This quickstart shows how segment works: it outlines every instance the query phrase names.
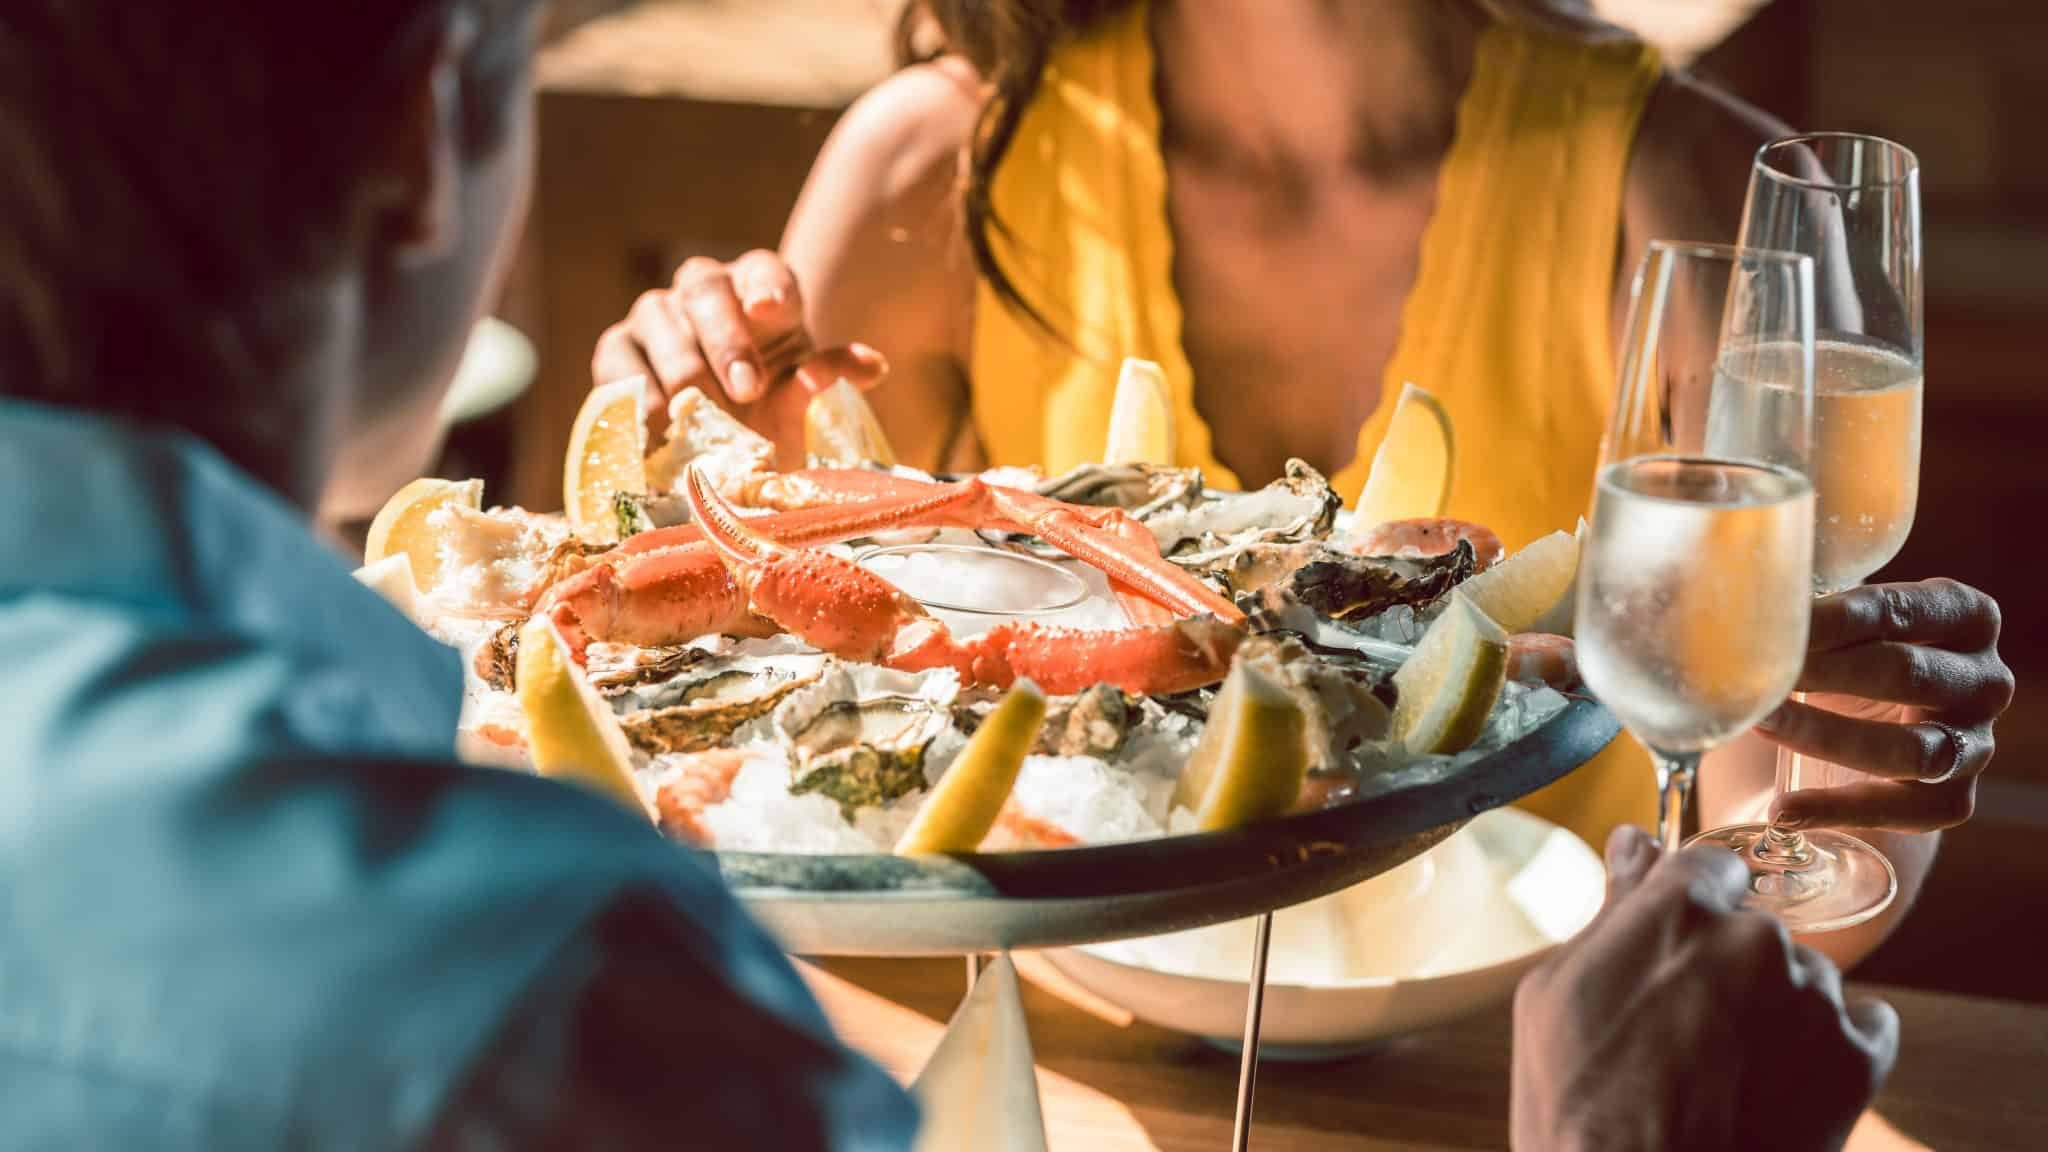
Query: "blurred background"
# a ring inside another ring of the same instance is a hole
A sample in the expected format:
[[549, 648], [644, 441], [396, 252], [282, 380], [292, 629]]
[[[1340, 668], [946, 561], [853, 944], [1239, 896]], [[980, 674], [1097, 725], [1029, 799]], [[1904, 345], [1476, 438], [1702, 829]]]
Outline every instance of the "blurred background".
[[[1860, 976], [1948, 990], [2048, 1000], [2048, 981], [2028, 940], [2048, 918], [2048, 712], [2048, 630], [2041, 627], [2043, 547], [2035, 527], [2048, 503], [2038, 361], [2042, 303], [2048, 300], [2048, 150], [2037, 146], [2048, 81], [2036, 48], [2048, 34], [2048, 6], [1997, 0], [1600, 0], [1594, 7], [1664, 48], [1667, 55], [1798, 127], [1867, 131], [1906, 143], [1923, 160], [1928, 382], [1920, 511], [1912, 539], [1887, 576], [1952, 575], [1996, 593], [2006, 610], [2005, 655], [2021, 681], [1974, 823], [1949, 836], [1923, 907]], [[486, 477], [493, 499], [536, 507], [560, 506], [560, 449], [588, 381], [588, 361], [596, 336], [689, 254], [727, 258], [775, 243], [813, 156], [843, 107], [890, 69], [889, 33], [901, 0], [556, 0], [540, 71], [541, 160], [531, 227], [498, 315], [526, 338], [534, 358], [512, 357], [517, 385], [461, 415], [442, 472]]]

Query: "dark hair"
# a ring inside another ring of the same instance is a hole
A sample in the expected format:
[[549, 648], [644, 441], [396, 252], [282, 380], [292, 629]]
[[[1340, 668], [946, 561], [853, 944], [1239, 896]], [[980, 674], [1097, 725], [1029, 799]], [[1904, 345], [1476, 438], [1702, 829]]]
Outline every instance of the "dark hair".
[[993, 238], [1004, 226], [994, 211], [991, 191], [995, 175], [1013, 142], [1023, 117], [1040, 88], [1047, 59], [1062, 36], [1083, 30], [1110, 14], [1129, 6], [1134, 0], [909, 0], [896, 27], [895, 48], [900, 65], [928, 61], [947, 52], [958, 54], [974, 66], [990, 90], [977, 119], [968, 157], [966, 183], [962, 198], [964, 227], [975, 265], [1002, 302], [1051, 331], [1047, 319], [1024, 298], [994, 252]]
[[88, 408], [193, 431], [266, 480], [290, 474], [279, 430], [291, 407], [317, 401], [281, 394], [276, 374], [299, 354], [328, 305], [315, 297], [367, 222], [352, 219], [369, 150], [397, 83], [452, 14], [467, 11], [477, 25], [462, 83], [466, 146], [474, 156], [497, 148], [528, 63], [524, 20], [538, 0], [358, 0], [298, 4], [282, 0], [194, 0], [178, 4], [107, 0], [9, 0], [0, 10], [0, 395]]

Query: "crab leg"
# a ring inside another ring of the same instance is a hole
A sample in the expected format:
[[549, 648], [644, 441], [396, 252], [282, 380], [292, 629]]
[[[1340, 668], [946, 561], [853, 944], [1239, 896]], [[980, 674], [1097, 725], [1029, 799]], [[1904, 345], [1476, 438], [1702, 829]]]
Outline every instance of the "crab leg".
[[[941, 521], [917, 521], [967, 529], [987, 528], [1034, 535], [1105, 573], [1110, 579], [1134, 625], [1158, 625], [1172, 618], [1208, 614], [1233, 623], [1244, 620], [1236, 606], [1198, 579], [1162, 557], [1151, 531], [1119, 509], [1075, 506], [1032, 493], [970, 479], [959, 485], [942, 486], [866, 470], [816, 469], [771, 476], [756, 486], [753, 496], [770, 507], [786, 507], [904, 499], [933, 488], [969, 488], [983, 497], [946, 506], [950, 514]], [[790, 539], [763, 526], [778, 539]]]
[[1212, 683], [1222, 678], [1243, 631], [1234, 624], [1212, 619], [1179, 620], [1160, 627], [1091, 631], [1009, 623], [962, 643], [912, 599], [875, 574], [830, 554], [789, 547], [756, 532], [719, 497], [700, 471], [691, 470], [684, 486], [696, 523], [731, 569], [751, 608], [812, 645], [839, 656], [911, 670], [951, 666], [971, 681], [1005, 687], [1020, 676], [1030, 676], [1049, 692], [1068, 695], [1102, 681], [1139, 693], [1173, 693]]

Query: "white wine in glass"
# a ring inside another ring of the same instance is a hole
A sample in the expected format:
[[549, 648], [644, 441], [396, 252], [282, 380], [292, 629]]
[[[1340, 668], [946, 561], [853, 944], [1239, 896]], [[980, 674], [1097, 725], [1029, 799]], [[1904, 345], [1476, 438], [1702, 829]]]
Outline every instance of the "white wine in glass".
[[1583, 675], [1598, 697], [1642, 742], [1663, 755], [1697, 755], [1747, 730], [1781, 703], [1794, 686], [1805, 658], [1809, 613], [1806, 599], [1811, 567], [1813, 496], [1805, 476], [1777, 465], [1655, 454], [1608, 465], [1601, 470], [1575, 626]]
[[[1744, 245], [1803, 253], [1814, 261], [1816, 311], [1810, 456], [1806, 469], [1816, 491], [1814, 593], [1825, 595], [1855, 586], [1892, 560], [1911, 531], [1917, 499], [1922, 393], [1922, 301], [1918, 164], [1911, 152], [1887, 140], [1851, 134], [1821, 133], [1779, 140], [1760, 149], [1753, 166], [1741, 233]], [[1860, 838], [1834, 829], [1803, 832], [1762, 823], [1713, 830], [1702, 837], [1741, 853], [1752, 874], [1752, 904], [1770, 910], [1798, 932], [1838, 931], [1878, 915], [1896, 896], [1896, 873], [1881, 853]], [[1791, 365], [1762, 347], [1733, 354], [1724, 365], [1710, 439], [1724, 452], [1762, 451], [1780, 435], [1780, 403]], [[1802, 762], [1795, 753], [1780, 750], [1778, 792], [1798, 789]]]
[[[1582, 675], [1597, 696], [1653, 755], [1660, 791], [1659, 839], [1669, 850], [1679, 846], [1692, 782], [1702, 753], [1744, 732], [1781, 703], [1797, 681], [1807, 646], [1813, 542], [1813, 491], [1805, 470], [1811, 394], [1813, 300], [1810, 259], [1798, 255], [1654, 241], [1634, 283], [1618, 391], [1580, 570], [1574, 629]], [[1784, 395], [1722, 388], [1717, 379], [1730, 370], [1748, 371], [1765, 358], [1784, 371]], [[1728, 446], [1714, 443], [1717, 427], [1755, 429], [1752, 411], [1770, 405], [1770, 442], [1746, 435]]]
[[[1895, 557], [1911, 530], [1917, 502], [1922, 385], [1920, 368], [1903, 354], [1881, 345], [1834, 339], [1817, 341], [1813, 352], [1812, 453], [1808, 468], [1816, 496], [1814, 592], [1823, 595], [1855, 586]], [[1717, 373], [1709, 425], [1709, 448], [1736, 455], [1777, 454], [1771, 445], [1779, 429], [1795, 425], [1787, 411], [1802, 402], [1787, 380], [1797, 378], [1796, 345], [1774, 344], [1725, 355]]]

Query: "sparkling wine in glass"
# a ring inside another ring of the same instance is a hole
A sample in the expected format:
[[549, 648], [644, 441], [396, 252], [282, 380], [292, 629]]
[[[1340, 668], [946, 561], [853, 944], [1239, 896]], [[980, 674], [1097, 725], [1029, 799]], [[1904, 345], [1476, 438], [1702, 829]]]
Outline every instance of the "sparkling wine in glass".
[[[1923, 369], [1920, 220], [1917, 161], [1906, 148], [1871, 136], [1826, 133], [1787, 138], [1763, 147], [1753, 166], [1741, 235], [1745, 245], [1803, 253], [1814, 260], [1816, 312], [1809, 475], [1816, 493], [1813, 593], [1823, 595], [1854, 587], [1893, 559], [1911, 530], [1917, 501]], [[1778, 914], [1793, 930], [1815, 932], [1842, 929], [1878, 915], [1896, 894], [1896, 876], [1888, 860], [1862, 839], [1833, 829], [1806, 833], [1753, 823], [1706, 834], [1742, 854], [1752, 873], [1752, 903]], [[1736, 354], [1726, 366], [1713, 437], [1723, 451], [1759, 450], [1778, 437], [1791, 367], [1771, 348]], [[1802, 763], [1795, 753], [1779, 751], [1778, 791], [1798, 789]]]
[[[1805, 658], [1813, 550], [1814, 492], [1805, 472], [1812, 343], [1811, 261], [1793, 254], [1653, 242], [1635, 281], [1616, 405], [1597, 484], [1591, 528], [1581, 565], [1575, 631], [1582, 674], [1596, 695], [1653, 754], [1661, 792], [1659, 839], [1675, 850], [1698, 763], [1704, 752], [1746, 731], [1783, 701], [1796, 682]], [[1795, 381], [1769, 444], [1745, 439], [1732, 453], [1716, 450], [1711, 431], [1731, 416], [1718, 406], [1717, 374], [1727, 365], [1782, 347]]]

